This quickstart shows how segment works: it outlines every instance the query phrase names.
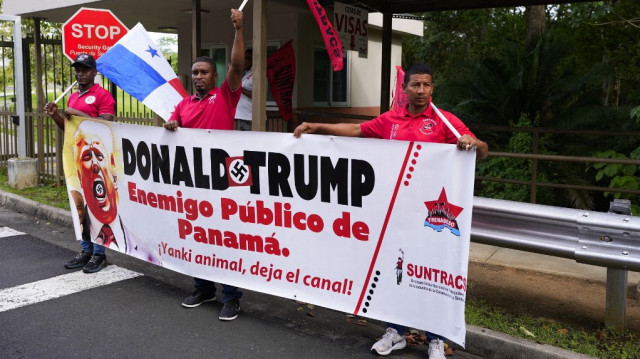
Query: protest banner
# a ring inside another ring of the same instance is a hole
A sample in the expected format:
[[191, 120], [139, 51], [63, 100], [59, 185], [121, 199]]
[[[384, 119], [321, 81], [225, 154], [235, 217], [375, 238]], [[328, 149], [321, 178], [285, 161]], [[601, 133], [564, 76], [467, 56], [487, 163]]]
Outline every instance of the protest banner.
[[203, 130], [181, 128], [176, 131], [73, 117], [65, 128], [64, 165], [77, 238], [82, 231], [79, 215], [84, 217], [92, 240], [113, 249], [185, 274], [310, 303], [361, 316], [402, 324], [440, 334], [464, 346], [466, 331], [464, 317], [475, 161], [475, 152], [457, 151], [456, 145], [310, 135], [297, 139], [290, 134]]

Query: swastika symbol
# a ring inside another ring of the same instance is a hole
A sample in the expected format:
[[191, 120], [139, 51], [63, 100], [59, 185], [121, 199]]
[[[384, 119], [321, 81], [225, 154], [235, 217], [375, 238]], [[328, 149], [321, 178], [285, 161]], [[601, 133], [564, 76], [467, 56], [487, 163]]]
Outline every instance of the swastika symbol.
[[99, 184], [97, 184], [95, 190], [97, 195], [100, 196], [104, 195], [104, 189], [103, 185]]
[[246, 165], [244, 165], [243, 161], [238, 160], [234, 160], [230, 165], [230, 171], [229, 169], [230, 174], [234, 177], [235, 181], [240, 184], [241, 183], [245, 182], [247, 178], [246, 174], [248, 173], [248, 169]]

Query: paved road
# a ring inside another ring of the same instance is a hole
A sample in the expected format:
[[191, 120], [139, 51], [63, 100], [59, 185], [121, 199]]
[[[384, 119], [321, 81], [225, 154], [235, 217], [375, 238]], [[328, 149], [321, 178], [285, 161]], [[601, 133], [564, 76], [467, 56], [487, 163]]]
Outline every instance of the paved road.
[[[0, 358], [321, 358], [376, 358], [368, 349], [383, 330], [381, 323], [372, 321], [361, 322], [342, 313], [316, 307], [312, 309], [287, 299], [245, 291], [240, 317], [231, 323], [217, 320], [220, 302], [208, 303], [193, 309], [182, 308], [179, 303], [192, 289], [191, 278], [111, 251], [107, 251], [110, 267], [96, 274], [85, 274], [78, 270], [65, 270], [62, 264], [75, 254], [80, 246], [73, 239], [71, 228], [49, 223], [0, 207], [0, 351]], [[412, 346], [393, 354], [392, 358], [427, 358], [426, 346]], [[481, 358], [456, 349], [455, 355], [448, 358]]]

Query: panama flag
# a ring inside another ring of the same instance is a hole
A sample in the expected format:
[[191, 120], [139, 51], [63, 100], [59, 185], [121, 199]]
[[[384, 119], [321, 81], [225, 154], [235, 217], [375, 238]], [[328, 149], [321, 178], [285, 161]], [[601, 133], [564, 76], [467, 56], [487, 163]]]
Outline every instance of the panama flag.
[[169, 63], [159, 49], [153, 42], [143, 26], [139, 23], [96, 61], [98, 71], [126, 92], [146, 105], [165, 121], [169, 119], [177, 104], [188, 95]]

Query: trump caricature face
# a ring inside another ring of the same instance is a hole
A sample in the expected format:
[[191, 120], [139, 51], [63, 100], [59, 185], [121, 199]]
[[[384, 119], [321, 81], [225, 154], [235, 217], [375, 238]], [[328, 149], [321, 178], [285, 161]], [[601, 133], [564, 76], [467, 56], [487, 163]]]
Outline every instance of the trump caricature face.
[[83, 121], [80, 125], [75, 135], [74, 146], [74, 152], [78, 175], [88, 209], [101, 223], [108, 224], [115, 220], [117, 213], [117, 194], [114, 173], [115, 165], [112, 153], [113, 148], [111, 130], [105, 125], [97, 122]]

